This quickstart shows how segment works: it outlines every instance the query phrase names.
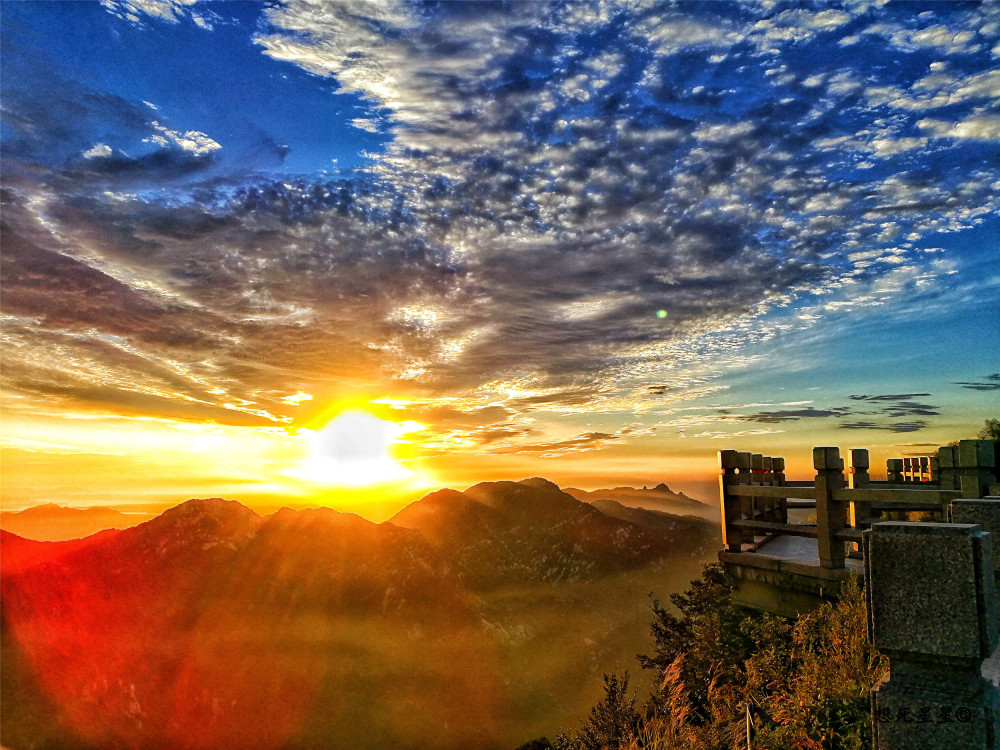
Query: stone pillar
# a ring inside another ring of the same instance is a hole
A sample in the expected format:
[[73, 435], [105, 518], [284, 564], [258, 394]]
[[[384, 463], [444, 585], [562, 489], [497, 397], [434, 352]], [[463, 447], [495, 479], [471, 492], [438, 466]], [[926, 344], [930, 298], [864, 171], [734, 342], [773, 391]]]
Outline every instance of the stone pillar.
[[994, 442], [985, 440], [961, 440], [958, 447], [959, 461], [959, 467], [962, 497], [969, 498], [981, 498], [989, 493], [990, 484], [994, 481], [993, 470], [995, 466], [995, 457]]
[[958, 446], [941, 446], [938, 451], [938, 461], [940, 473], [940, 488], [944, 490], [953, 490], [960, 489], [960, 483], [957, 477], [958, 457]]
[[742, 551], [743, 530], [731, 525], [732, 521], [742, 519], [741, 498], [727, 492], [730, 486], [740, 483], [736, 471], [738, 467], [737, 452], [732, 450], [719, 451], [720, 477], [720, 501], [722, 536], [723, 545], [726, 550], [732, 552], [738, 552]]
[[[783, 457], [772, 457], [773, 482], [775, 486], [784, 486], [786, 477], [784, 472], [785, 466], [785, 462]], [[787, 499], [781, 498], [778, 504], [777, 520], [782, 523], [788, 523], [788, 512]]]
[[917, 459], [919, 463], [919, 481], [923, 483], [929, 482], [931, 479], [931, 474], [930, 470], [929, 457], [925, 456], [922, 456]]
[[997, 645], [997, 617], [990, 535], [975, 525], [885, 522], [875, 524], [863, 534], [870, 641], [890, 659], [890, 680], [872, 691], [872, 710], [876, 750], [995, 750], [1000, 739], [1000, 692], [981, 675], [982, 664]]
[[[737, 452], [736, 457], [738, 471], [737, 480], [737, 484], [748, 485], [753, 484], [753, 480], [751, 464], [751, 454], [748, 452]], [[741, 498], [740, 508], [744, 518], [748, 518], [752, 516], [755, 498], [745, 496]], [[752, 542], [752, 536], [745, 541]]]
[[[953, 522], [957, 524], [974, 524], [979, 526], [983, 531], [988, 532], [993, 540], [1000, 540], [1000, 498], [984, 498], [982, 499], [958, 499], [953, 501], [951, 511]], [[995, 591], [1000, 591], [1000, 554], [993, 554], [993, 570]], [[1000, 597], [998, 597], [998, 608], [1000, 608]]]
[[843, 568], [845, 559], [845, 543], [834, 538], [834, 534], [848, 525], [848, 503], [834, 500], [832, 492], [844, 488], [843, 463], [837, 447], [815, 447], [813, 451], [814, 466], [817, 472], [815, 482], [818, 554], [821, 566], [827, 568]]
[[[868, 487], [870, 483], [869, 466], [869, 452], [865, 449], [851, 449], [849, 455], [849, 466], [847, 472], [847, 480], [849, 489], [862, 489]], [[866, 527], [873, 514], [871, 503], [867, 501], [855, 501], [850, 504], [850, 525], [859, 528], [859, 521], [864, 521], [860, 528]], [[855, 558], [861, 557], [860, 543], [852, 543], [848, 552], [850, 557]]]
[[903, 459], [888, 459], [886, 463], [887, 469], [887, 481], [891, 483], [903, 483], [903, 477], [902, 473], [903, 469]]

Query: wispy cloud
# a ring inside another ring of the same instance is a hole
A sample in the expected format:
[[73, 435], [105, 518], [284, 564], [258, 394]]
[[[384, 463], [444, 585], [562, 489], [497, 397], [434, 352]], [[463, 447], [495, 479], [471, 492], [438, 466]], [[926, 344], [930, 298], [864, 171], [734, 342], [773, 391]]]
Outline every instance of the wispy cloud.
[[[357, 130], [390, 132], [392, 140], [359, 171], [275, 177], [224, 169], [225, 131], [54, 76], [50, 99], [5, 95], [6, 161], [5, 312], [35, 322], [11, 328], [3, 376], [11, 389], [105, 406], [127, 399], [158, 414], [169, 408], [195, 418], [284, 422], [308, 411], [295, 397], [333, 381], [349, 391], [406, 393], [425, 406], [449, 401], [454, 434], [486, 444], [553, 454], [611, 443], [617, 433], [586, 432], [548, 440], [514, 417], [588, 409], [639, 413], [720, 388], [709, 380], [745, 363], [745, 346], [776, 335], [758, 321], [770, 309], [799, 305], [802, 325], [830, 312], [882, 305], [932, 289], [950, 271], [919, 244], [931, 235], [973, 227], [998, 207], [991, 107], [997, 95], [989, 53], [999, 34], [979, 13], [962, 9], [921, 18], [865, 6], [771, 11], [741, 4], [653, 7], [582, 2], [494, 5], [291, 2], [267, 5], [252, 41], [267, 58], [327, 79], [338, 93], [360, 96], [369, 112], [351, 120]], [[198, 6], [180, 0], [109, 2], [108, 10], [134, 24], [214, 23]], [[938, 414], [922, 393], [856, 397], [902, 432], [924, 424], [902, 418]], [[738, 421], [774, 424], [797, 420], [847, 418], [847, 407], [775, 409], [740, 415]], [[906, 79], [864, 60], [900, 53], [930, 56]], [[281, 163], [280, 134], [260, 147]], [[948, 57], [948, 66], [929, 67], [935, 56]]]

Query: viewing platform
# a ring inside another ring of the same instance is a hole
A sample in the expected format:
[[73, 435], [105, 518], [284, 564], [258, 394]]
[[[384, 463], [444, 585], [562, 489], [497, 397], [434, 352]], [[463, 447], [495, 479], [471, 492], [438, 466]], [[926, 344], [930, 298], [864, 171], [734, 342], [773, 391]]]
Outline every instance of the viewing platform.
[[[863, 585], [866, 575], [862, 549], [862, 532], [876, 522], [908, 520], [955, 522], [966, 519], [971, 510], [962, 506], [956, 516], [955, 501], [1000, 495], [997, 473], [997, 444], [984, 440], [963, 440], [956, 446], [943, 446], [932, 456], [887, 460], [885, 481], [875, 481], [870, 478], [868, 450], [850, 449], [846, 468], [838, 448], [824, 447], [813, 448], [814, 480], [792, 481], [785, 479], [783, 458], [729, 450], [719, 451], [723, 549], [718, 557], [736, 584], [735, 601], [741, 605], [791, 617], [838, 596], [841, 586], [854, 574]], [[995, 528], [985, 530], [1000, 532], [1000, 517]]]

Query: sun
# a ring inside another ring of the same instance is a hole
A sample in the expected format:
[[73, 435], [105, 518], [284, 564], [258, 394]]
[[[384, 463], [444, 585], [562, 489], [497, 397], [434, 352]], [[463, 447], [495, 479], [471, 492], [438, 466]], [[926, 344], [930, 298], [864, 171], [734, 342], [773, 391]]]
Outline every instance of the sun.
[[288, 473], [295, 477], [319, 484], [359, 487], [403, 481], [414, 476], [414, 472], [399, 462], [393, 455], [394, 447], [404, 435], [423, 429], [423, 425], [412, 421], [396, 423], [380, 419], [363, 411], [353, 410], [341, 413], [319, 430], [302, 430], [301, 434], [307, 442], [307, 456], [300, 466]]

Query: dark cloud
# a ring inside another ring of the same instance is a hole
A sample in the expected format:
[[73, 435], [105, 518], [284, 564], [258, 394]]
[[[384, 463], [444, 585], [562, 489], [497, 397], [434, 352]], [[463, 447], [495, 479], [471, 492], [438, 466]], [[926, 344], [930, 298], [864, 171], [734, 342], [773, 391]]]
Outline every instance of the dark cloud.
[[[130, 372], [154, 394], [170, 393], [218, 408], [240, 392], [242, 408], [288, 418], [281, 396], [297, 389], [319, 392], [334, 382], [372, 391], [388, 381], [418, 398], [471, 399], [483, 408], [430, 409], [426, 419], [494, 441], [528, 434], [512, 413], [608, 403], [627, 411], [641, 395], [665, 395], [670, 366], [686, 357], [729, 359], [739, 345], [766, 335], [747, 320], [803, 296], [887, 278], [903, 261], [934, 275], [916, 249], [892, 238], [957, 228], [995, 203], [994, 145], [910, 142], [928, 112], [892, 104], [925, 89], [865, 63], [835, 36], [865, 24], [800, 10], [789, 16], [729, 5], [603, 10], [588, 3], [358, 7], [332, 3], [321, 15], [294, 1], [268, 7], [256, 41], [264, 54], [336, 81], [340, 91], [362, 96], [395, 139], [365, 169], [337, 180], [323, 174], [269, 180], [229, 171], [210, 135], [155, 120], [147, 106], [88, 91], [62, 75], [46, 99], [5, 95], [5, 184], [17, 207], [4, 216], [4, 312], [32, 322], [19, 328], [22, 344], [58, 371], [66, 337], [85, 336], [95, 378], [102, 363], [122, 390]], [[939, 413], [913, 393], [851, 396], [890, 421]], [[847, 416], [849, 409], [765, 410], [740, 419], [762, 423]], [[602, 432], [527, 448], [539, 452], [580, 449], [618, 439]], [[281, 162], [288, 148], [263, 134], [250, 164]], [[949, 118], [971, 116], [985, 101], [977, 91], [953, 95]], [[38, 363], [26, 357], [4, 367], [8, 382], [25, 389]], [[852, 259], [854, 251], [899, 249], [893, 263]], [[885, 428], [858, 421], [842, 427], [912, 431], [925, 423], [897, 420]], [[894, 38], [871, 34], [866, 43], [893, 60]], [[948, 20], [957, 27], [975, 20], [963, 11]], [[891, 88], [894, 98], [872, 102], [878, 88]], [[106, 398], [81, 386], [72, 398]], [[734, 342], [713, 335], [742, 326]]]
[[925, 397], [933, 395], [929, 393], [908, 393], [906, 394], [895, 394], [871, 396], [872, 395], [851, 395], [850, 398], [854, 400], [859, 400], [877, 402], [890, 402], [903, 401], [917, 397]]
[[764, 423], [768, 424], [812, 418], [842, 417], [849, 413], [849, 409], [843, 408], [825, 410], [806, 408], [806, 409], [760, 412], [750, 415], [740, 415], [739, 420], [746, 421]]
[[906, 433], [919, 431], [927, 426], [926, 422], [922, 421], [902, 422], [885, 425], [869, 421], [857, 421], [859, 422], [843, 423], [838, 426], [842, 429], [861, 430], [883, 430], [898, 433]]
[[990, 382], [972, 382], [960, 381], [953, 383], [967, 389], [979, 391], [987, 391], [1000, 390], [1000, 373], [994, 373], [984, 377], [983, 379]]

